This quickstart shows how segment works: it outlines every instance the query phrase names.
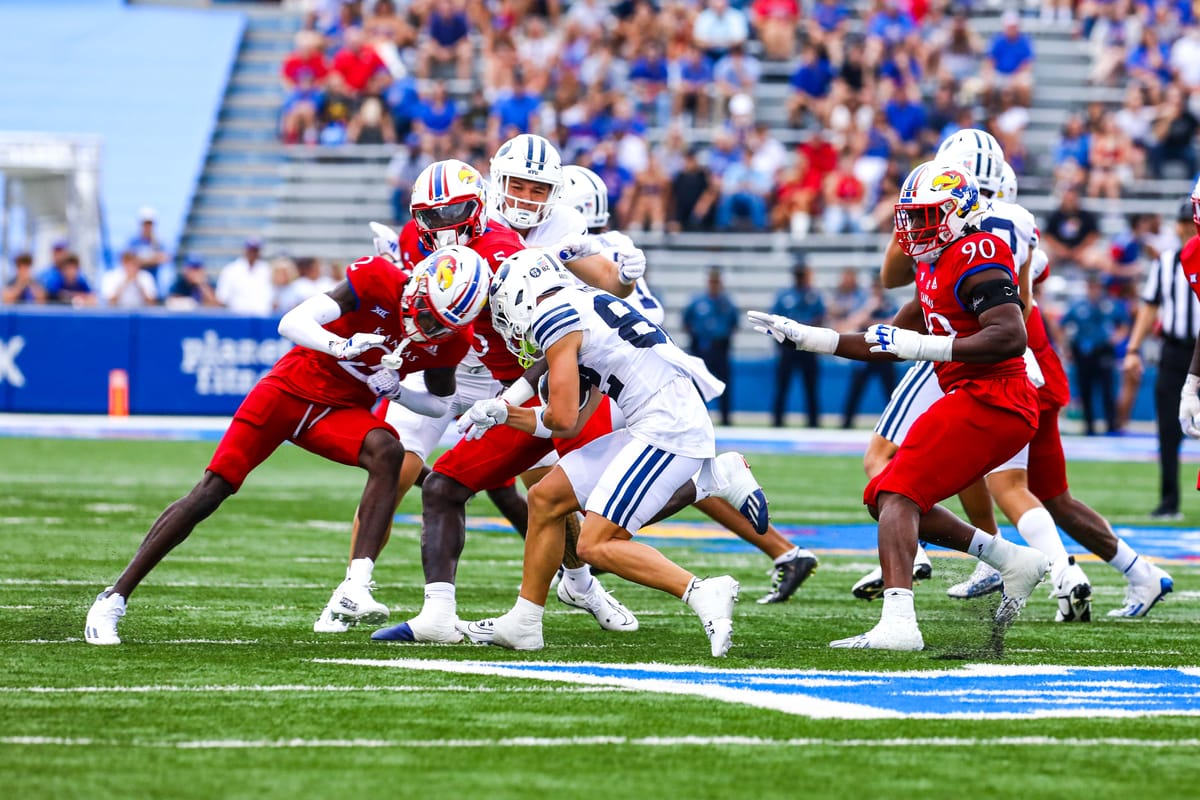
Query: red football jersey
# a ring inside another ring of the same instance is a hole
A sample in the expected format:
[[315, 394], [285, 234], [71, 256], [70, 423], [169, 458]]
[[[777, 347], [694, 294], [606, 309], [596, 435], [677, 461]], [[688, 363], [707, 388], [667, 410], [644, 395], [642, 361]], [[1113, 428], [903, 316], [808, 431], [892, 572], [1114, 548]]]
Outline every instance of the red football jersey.
[[1199, 299], [1200, 297], [1200, 234], [1188, 240], [1184, 245], [1180, 255], [1181, 268], [1187, 278], [1189, 286]]
[[[950, 244], [933, 264], [919, 262], [916, 280], [927, 331], [932, 335], [951, 336], [970, 336], [983, 330], [977, 316], [959, 298], [957, 290], [968, 276], [989, 269], [1003, 269], [1015, 284], [1016, 276], [1011, 250], [1004, 241], [989, 233], [977, 232]], [[971, 364], [951, 361], [935, 363], [935, 370], [943, 391], [948, 393], [961, 381], [974, 381], [1025, 375], [1024, 359], [1018, 357], [991, 364]]]
[[[266, 379], [273, 379], [294, 395], [330, 406], [360, 406], [370, 408], [377, 399], [365, 382], [379, 368], [380, 358], [399, 347], [404, 338], [400, 314], [400, 302], [409, 272], [380, 257], [367, 257], [347, 266], [346, 277], [358, 299], [358, 307], [323, 327], [333, 333], [347, 338], [357, 333], [376, 333], [387, 337], [385, 343], [373, 347], [353, 359], [339, 360], [330, 355], [296, 345], [276, 363]], [[456, 366], [469, 351], [473, 330], [469, 327], [454, 336], [427, 346], [410, 345], [404, 352], [405, 363], [400, 372], [402, 376], [427, 369]]]
[[1035, 305], [1027, 321], [1028, 347], [1032, 349], [1045, 380], [1045, 384], [1038, 389], [1039, 407], [1043, 410], [1057, 409], [1066, 406], [1070, 400], [1070, 391], [1069, 382], [1060, 358], [1051, 345], [1039, 306]]
[[[481, 361], [496, 379], [504, 381], [515, 380], [525, 372], [514, 355], [507, 349], [504, 339], [495, 329], [491, 321], [490, 308], [486, 305], [474, 323], [474, 335], [472, 345]], [[468, 246], [483, 257], [494, 274], [505, 259], [515, 253], [526, 248], [523, 238], [511, 229], [497, 225], [487, 227], [482, 235], [468, 242]], [[409, 269], [432, 252], [421, 246], [415, 221], [410, 221], [402, 228], [399, 239], [401, 260]]]

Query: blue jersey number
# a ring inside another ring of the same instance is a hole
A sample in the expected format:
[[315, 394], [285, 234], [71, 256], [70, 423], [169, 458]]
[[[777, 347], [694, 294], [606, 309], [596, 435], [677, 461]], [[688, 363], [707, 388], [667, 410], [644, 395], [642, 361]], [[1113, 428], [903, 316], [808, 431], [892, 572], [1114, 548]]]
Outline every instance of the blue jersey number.
[[1017, 249], [1017, 238], [1014, 223], [1008, 219], [992, 216], [987, 216], [982, 221], [980, 225], [981, 230], [998, 235], [996, 231], [1006, 231], [1011, 251], [1016, 255]]
[[669, 341], [665, 332], [649, 321], [625, 302], [611, 297], [599, 296], [594, 299], [594, 308], [599, 317], [619, 334], [620, 338], [638, 348], [646, 348]]

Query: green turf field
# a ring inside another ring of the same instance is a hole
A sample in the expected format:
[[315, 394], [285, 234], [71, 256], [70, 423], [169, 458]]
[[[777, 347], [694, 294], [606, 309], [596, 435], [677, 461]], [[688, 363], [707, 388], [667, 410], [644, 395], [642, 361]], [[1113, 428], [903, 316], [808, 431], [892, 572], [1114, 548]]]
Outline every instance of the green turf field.
[[[361, 473], [285, 447], [143, 584], [131, 601], [119, 647], [90, 647], [81, 642], [84, 613], [97, 592], [121, 570], [159, 510], [193, 485], [212, 450], [212, 443], [2, 440], [0, 504], [0, 783], [5, 797], [401, 797], [574, 798], [961, 797], [1062, 798], [1195, 797], [1200, 780], [1200, 716], [1041, 719], [820, 719], [702, 697], [627, 688], [337, 663], [330, 660], [419, 658], [513, 663], [556, 661], [720, 666], [727, 669], [946, 670], [968, 665], [1199, 666], [1197, 564], [1171, 564], [1177, 591], [1144, 621], [1104, 620], [1104, 612], [1121, 604], [1122, 583], [1105, 564], [1084, 563], [1096, 589], [1095, 623], [1072, 627], [1052, 623], [1054, 604], [1040, 589], [996, 660], [987, 647], [989, 599], [966, 605], [946, 599], [943, 589], [969, 572], [965, 559], [934, 558], [935, 576], [916, 590], [927, 651], [914, 654], [832, 651], [827, 642], [871, 628], [880, 609], [849, 597], [849, 585], [872, 564], [869, 556], [830, 556], [791, 603], [772, 607], [752, 602], [768, 589], [767, 560], [755, 551], [715, 550], [701, 543], [671, 545], [666, 552], [699, 575], [729, 572], [742, 582], [733, 649], [724, 661], [712, 660], [699, 622], [678, 600], [607, 577], [605, 582], [642, 620], [637, 634], [602, 633], [589, 616], [550, 602], [545, 627], [547, 649], [531, 655], [471, 646], [412, 646], [368, 642], [368, 630], [321, 638], [310, 625], [341, 577]], [[860, 464], [854, 458], [757, 457], [752, 460], [779, 522], [863, 523]], [[491, 616], [510, 607], [519, 581], [521, 542], [514, 534], [470, 535], [458, 578], [461, 616]], [[1073, 489], [1117, 523], [1141, 523], [1156, 494], [1153, 464], [1072, 464]], [[422, 601], [417, 529], [401, 527], [376, 570], [378, 592], [400, 622]], [[1183, 527], [1200, 527], [1195, 502]], [[481, 500], [468, 513], [495, 513]], [[400, 511], [419, 513], [411, 498]]]

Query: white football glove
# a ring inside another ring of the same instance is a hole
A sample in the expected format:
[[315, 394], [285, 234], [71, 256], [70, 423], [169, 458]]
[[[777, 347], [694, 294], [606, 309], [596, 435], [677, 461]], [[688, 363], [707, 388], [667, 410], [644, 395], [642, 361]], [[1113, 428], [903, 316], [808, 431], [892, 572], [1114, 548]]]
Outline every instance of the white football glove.
[[387, 369], [401, 370], [404, 364], [404, 359], [403, 355], [407, 348], [410, 340], [406, 338], [400, 344], [393, 352], [383, 355], [380, 360], [380, 364]]
[[334, 339], [329, 342], [329, 353], [339, 360], [345, 360], [355, 358], [369, 349], [386, 341], [386, 337], [379, 334], [357, 333], [346, 339]]
[[1179, 410], [1179, 419], [1183, 433], [1190, 438], [1200, 438], [1200, 395], [1200, 376], [1189, 374], [1181, 394]]
[[646, 260], [644, 252], [638, 248], [634, 247], [629, 250], [621, 250], [616, 253], [616, 259], [618, 267], [618, 275], [620, 282], [626, 285], [631, 285], [644, 275], [646, 267]]
[[392, 228], [377, 222], [372, 221], [368, 223], [374, 235], [373, 242], [376, 255], [386, 257], [395, 263], [400, 263], [399, 240], [398, 234]]
[[574, 234], [565, 238], [556, 245], [554, 250], [562, 262], [567, 263], [598, 254], [601, 250], [601, 246], [597, 238], [588, 234]]
[[508, 406], [504, 401], [497, 398], [477, 400], [465, 413], [461, 415], [457, 423], [457, 428], [460, 434], [464, 434], [467, 440], [480, 439], [490, 428], [504, 423], [508, 417]]
[[1036, 388], [1041, 388], [1047, 383], [1043, 372], [1032, 349], [1027, 347], [1023, 357], [1027, 376]]
[[837, 332], [829, 328], [805, 325], [782, 316], [755, 311], [751, 311], [747, 313], [756, 331], [773, 337], [780, 343], [791, 341], [797, 349], [826, 354], [834, 353], [838, 344], [839, 336]]
[[869, 350], [874, 353], [891, 353], [903, 360], [938, 361], [951, 361], [952, 337], [925, 335], [914, 331], [885, 324], [876, 324], [869, 327], [864, 334], [865, 341], [873, 346]]
[[401, 383], [399, 374], [396, 370], [384, 367], [370, 375], [367, 380], [367, 385], [377, 397], [386, 397], [393, 400], [398, 398], [401, 392]]

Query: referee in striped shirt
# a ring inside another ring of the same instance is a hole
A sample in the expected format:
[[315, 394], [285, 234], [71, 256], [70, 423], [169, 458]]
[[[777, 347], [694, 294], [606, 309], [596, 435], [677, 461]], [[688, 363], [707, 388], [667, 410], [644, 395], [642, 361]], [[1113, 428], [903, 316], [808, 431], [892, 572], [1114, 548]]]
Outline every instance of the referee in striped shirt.
[[[1181, 268], [1180, 249], [1163, 253], [1147, 276], [1141, 295], [1142, 304], [1138, 310], [1124, 364], [1125, 371], [1140, 374], [1143, 367], [1139, 349], [1158, 321], [1161, 329], [1162, 354], [1155, 386], [1155, 404], [1159, 445], [1160, 491], [1159, 504], [1150, 515], [1153, 520], [1181, 520], [1179, 462], [1183, 434], [1178, 418], [1180, 395], [1186, 379], [1200, 326], [1200, 301], [1193, 293]], [[1182, 243], [1196, 235], [1190, 198], [1177, 213], [1177, 235]]]

